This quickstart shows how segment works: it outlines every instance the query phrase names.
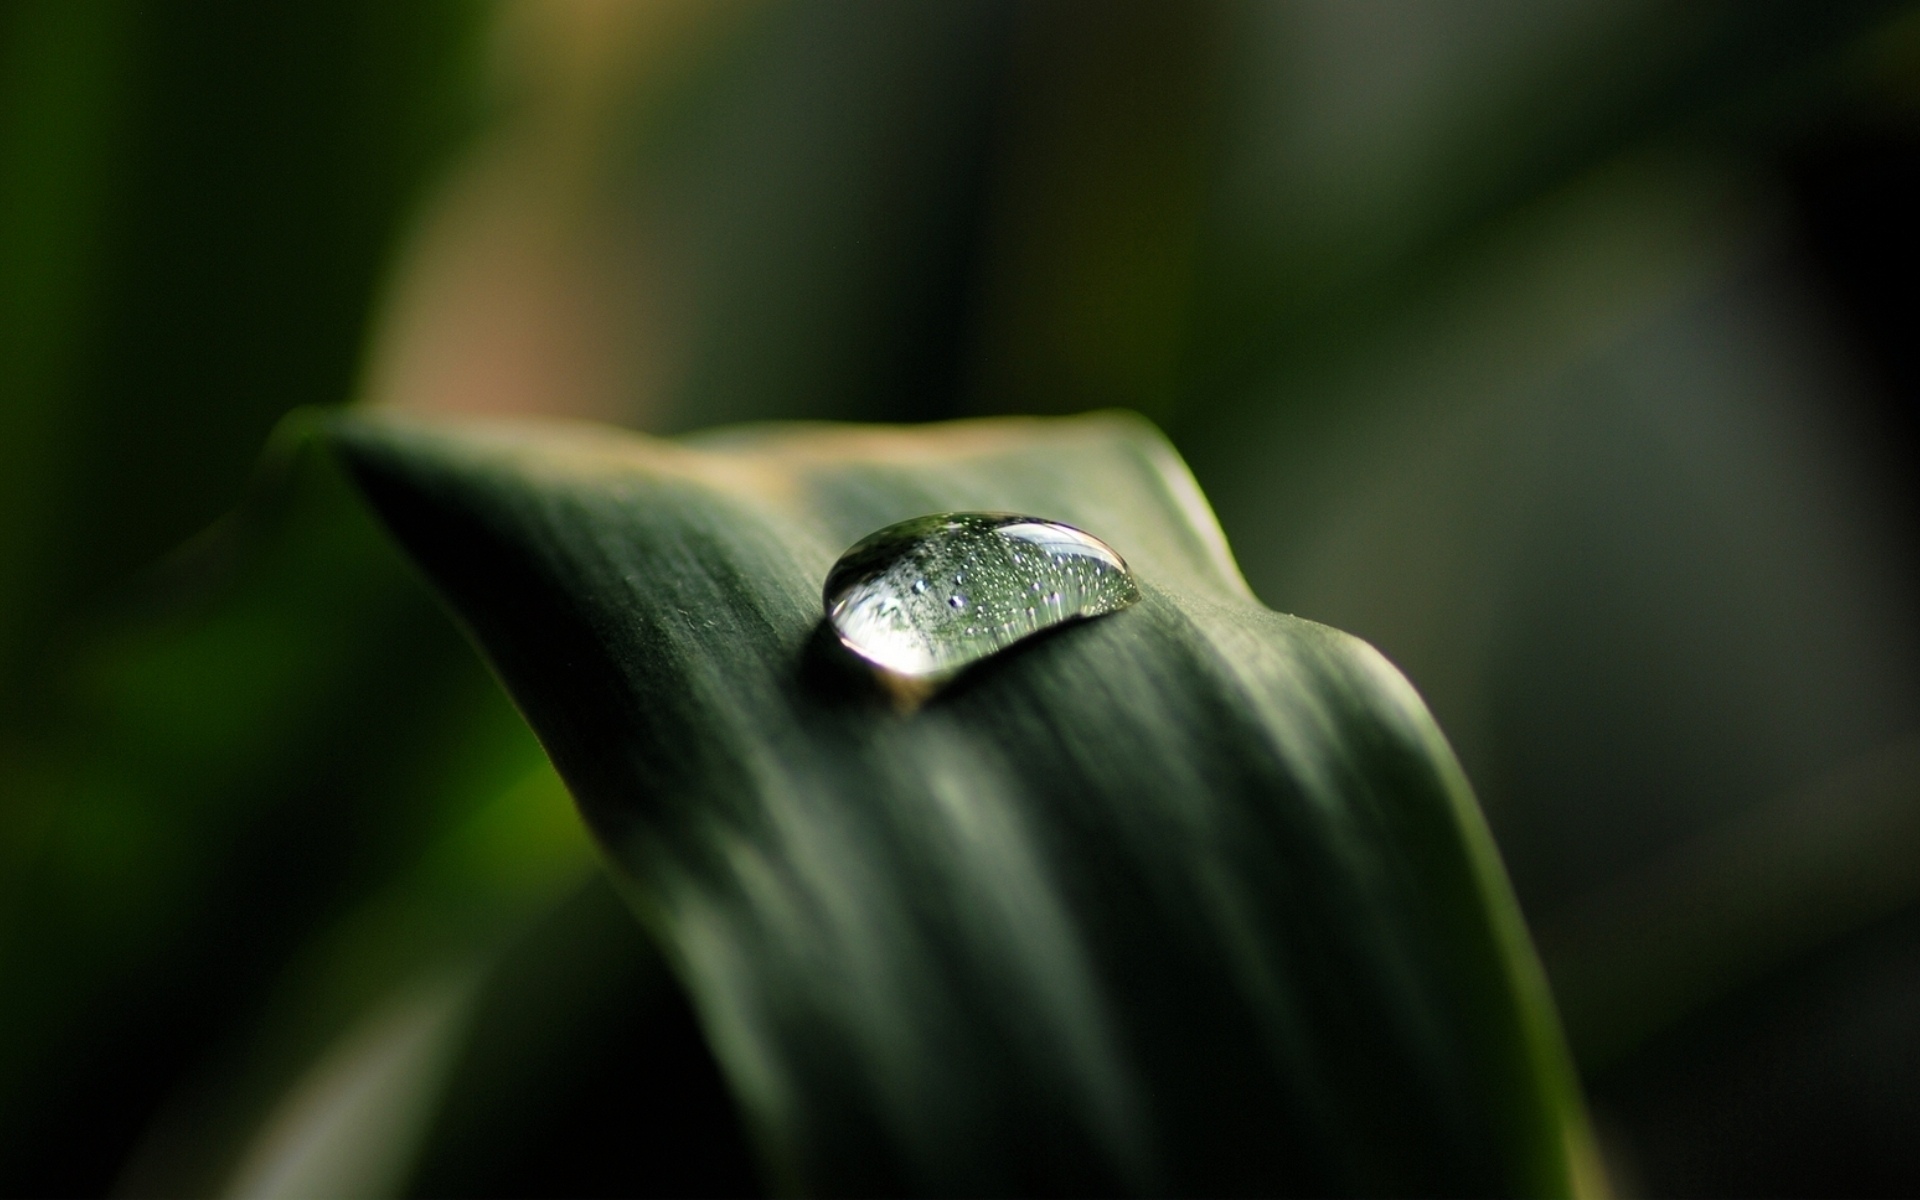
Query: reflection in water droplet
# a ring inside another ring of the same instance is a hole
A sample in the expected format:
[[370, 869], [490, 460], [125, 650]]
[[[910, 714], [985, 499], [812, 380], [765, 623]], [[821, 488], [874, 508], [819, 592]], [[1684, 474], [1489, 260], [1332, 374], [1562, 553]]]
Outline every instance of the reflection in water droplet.
[[[1073, 527], [1035, 518], [1008, 514], [956, 513], [921, 517], [887, 527], [861, 540], [844, 554], [830, 572], [823, 592], [827, 615], [842, 643], [885, 670], [914, 679], [940, 679], [1042, 630], [1070, 620], [1113, 613], [1138, 601], [1140, 593], [1124, 561], [1107, 544]], [[929, 594], [928, 578], [949, 578], [957, 585], [974, 580], [966, 593]]]

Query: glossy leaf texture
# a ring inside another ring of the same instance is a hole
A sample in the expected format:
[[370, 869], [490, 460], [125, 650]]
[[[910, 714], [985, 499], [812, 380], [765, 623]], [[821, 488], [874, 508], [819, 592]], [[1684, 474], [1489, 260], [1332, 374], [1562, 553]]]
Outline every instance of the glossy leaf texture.
[[[584, 424], [441, 422], [360, 414], [330, 425], [332, 441], [381, 515], [466, 623], [538, 735], [690, 996], [777, 1189], [815, 1193], [1562, 1194], [1587, 1186], [1585, 1123], [1550, 1004], [1478, 809], [1449, 749], [1409, 684], [1367, 644], [1328, 628], [1264, 609], [1246, 589], [1193, 479], [1154, 429], [1124, 414], [902, 428], [771, 425], [668, 442]], [[838, 645], [821, 618], [820, 583], [839, 552], [874, 528], [940, 510], [1014, 511], [1068, 522], [1109, 541], [1133, 566], [1144, 597], [1133, 609], [1037, 637], [969, 670], [922, 705], [904, 706]]]

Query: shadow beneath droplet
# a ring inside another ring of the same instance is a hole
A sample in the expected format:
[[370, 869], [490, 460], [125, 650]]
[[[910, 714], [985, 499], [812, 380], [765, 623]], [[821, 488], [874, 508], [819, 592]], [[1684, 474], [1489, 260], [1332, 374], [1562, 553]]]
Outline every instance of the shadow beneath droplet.
[[925, 694], [911, 700], [911, 692], [925, 690], [909, 683], [905, 697], [899, 682], [874, 668], [842, 644], [825, 618], [816, 624], [799, 657], [797, 681], [801, 694], [826, 710], [862, 710], [911, 711], [924, 701]]
[[823, 618], [814, 628], [800, 656], [797, 678], [802, 693], [824, 708], [837, 709], [879, 707], [905, 716], [931, 705], [941, 706], [968, 701], [983, 689], [1005, 685], [1011, 672], [1031, 670], [1035, 657], [1052, 655], [1058, 642], [1086, 632], [1086, 627], [1122, 614], [1111, 614], [1092, 618], [1074, 618], [1033, 633], [984, 660], [969, 665], [953, 676], [939, 681], [915, 680], [893, 675], [871, 665], [841, 644], [828, 621]]

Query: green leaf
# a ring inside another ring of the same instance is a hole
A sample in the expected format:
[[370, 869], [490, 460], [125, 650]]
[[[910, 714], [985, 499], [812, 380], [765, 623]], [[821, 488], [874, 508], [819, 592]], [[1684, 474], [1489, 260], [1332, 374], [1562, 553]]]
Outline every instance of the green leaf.
[[[1584, 1117], [1534, 959], [1466, 781], [1412, 688], [1369, 646], [1337, 631], [1263, 609], [1245, 588], [1194, 482], [1157, 432], [1131, 416], [983, 422], [905, 429], [778, 425], [667, 442], [585, 425], [423, 422], [363, 414], [332, 425], [334, 443], [378, 510], [465, 621], [548, 750], [641, 915], [683, 981], [778, 1187], [809, 1192], [1026, 1192], [1562, 1194], [1589, 1186]], [[1129, 559], [1145, 595], [1135, 608], [1022, 643], [908, 711], [847, 656], [822, 627], [820, 584], [841, 549], [879, 526], [934, 510], [1021, 511], [1086, 527]]]

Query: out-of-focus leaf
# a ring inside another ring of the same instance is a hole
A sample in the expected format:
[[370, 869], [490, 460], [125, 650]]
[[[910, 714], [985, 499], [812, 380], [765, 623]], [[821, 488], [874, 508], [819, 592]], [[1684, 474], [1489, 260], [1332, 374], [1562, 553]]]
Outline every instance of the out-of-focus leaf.
[[274, 992], [180, 1092], [152, 1130], [118, 1190], [135, 1195], [626, 1195], [749, 1194], [755, 1182], [737, 1118], [679, 989], [592, 865], [586, 837], [551, 769], [542, 761], [515, 780], [469, 779], [466, 809], [443, 814], [423, 849], [284, 964]]
[[0, 711], [11, 724], [45, 720], [48, 682], [98, 598], [236, 503], [265, 435], [291, 406], [343, 401], [353, 384], [362, 333], [387, 250], [423, 179], [474, 117], [474, 32], [485, 7], [474, 0], [432, 0], [416, 5], [249, 5], [227, 0], [101, 1], [20, 0], [0, 7], [0, 377]]
[[0, 680], [6, 679], [24, 640], [23, 618], [38, 616], [49, 571], [63, 556], [45, 510], [59, 491], [69, 448], [62, 424], [82, 336], [89, 292], [101, 253], [98, 229], [110, 185], [115, 116], [124, 86], [124, 59], [129, 39], [126, 6], [109, 3], [81, 5], [26, 2], [0, 7], [0, 378], [7, 380], [0, 406]]
[[[1330, 0], [1305, 6], [1245, 6], [1235, 38], [1239, 59], [1224, 176], [1197, 270], [1180, 428], [1225, 423], [1275, 403], [1275, 381], [1370, 352], [1379, 323], [1436, 305], [1449, 280], [1480, 263], [1490, 233], [1596, 171], [1649, 149], [1670, 154], [1680, 144], [1699, 162], [1725, 161], [1782, 136], [1783, 109], [1803, 115], [1836, 93], [1833, 67], [1901, 12], [1894, 0], [1805, 5], [1785, 0], [1726, 7], [1673, 4], [1536, 7], [1526, 14], [1457, 5], [1383, 24], [1366, 8]], [[1397, 91], [1383, 92], [1381, 60], [1397, 53]]]
[[241, 1163], [226, 1195], [247, 1200], [324, 1196], [359, 1197], [393, 1195], [404, 1176], [421, 1127], [427, 1122], [475, 989], [472, 970], [426, 979], [372, 1012], [323, 1057], [279, 1105]]
[[1542, 932], [1542, 945], [1553, 965], [1573, 1041], [1584, 1062], [1601, 1067], [1662, 1029], [1784, 963], [1913, 907], [1920, 898], [1920, 738], [1909, 737], [1698, 837], [1623, 878]]
[[[257, 1027], [292, 977], [300, 1011], [275, 1054], [244, 1055], [268, 1079], [418, 967], [421, 958], [514, 918], [516, 875], [563, 855], [569, 828], [540, 825], [540, 807], [573, 821], [533, 739], [343, 481], [317, 454], [274, 455], [259, 492], [241, 512], [185, 550], [91, 635], [58, 697], [54, 726], [24, 751], [0, 760], [4, 861], [0, 879], [0, 1175], [23, 1192], [106, 1191], [156, 1117]], [[368, 944], [348, 955], [337, 944], [358, 939]]]
[[[365, 416], [335, 425], [335, 442], [376, 507], [468, 623], [553, 758], [686, 985], [776, 1180], [809, 1191], [1048, 1191], [1560, 1194], [1587, 1183], [1583, 1121], [1551, 1008], [1476, 807], [1446, 745], [1407, 683], [1364, 643], [1253, 602], [1186, 470], [1147, 426], [1120, 416], [960, 425], [920, 432], [809, 427], [713, 434], [681, 446], [583, 426], [439, 425]], [[1019, 510], [1086, 526], [1130, 559], [1146, 597], [1135, 609], [1038, 639], [977, 668], [913, 712], [902, 711], [823, 634], [818, 587], [839, 549], [884, 523], [943, 508]]]
[[[686, 1000], [606, 878], [595, 872], [554, 904], [551, 889], [583, 865], [585, 834], [547, 771], [487, 806], [491, 810], [447, 838], [389, 893], [344, 922], [284, 988], [282, 1011], [239, 1050], [239, 1069], [156, 1131], [146, 1157], [118, 1189], [130, 1195], [329, 1196], [744, 1196], [758, 1193], [755, 1171], [734, 1107]], [[516, 832], [546, 846], [545, 852], [501, 843]], [[566, 837], [525, 827], [564, 824]], [[351, 981], [347, 988], [324, 984], [335, 973]]]
[[424, 1197], [613, 1196], [742, 1196], [759, 1194], [755, 1168], [737, 1113], [684, 994], [604, 876], [596, 875], [587, 885], [519, 933], [492, 966], [472, 1009], [466, 1043], [446, 1083], [438, 1111], [417, 1156], [407, 1194]]
[[[630, 945], [602, 953], [591, 928], [583, 940], [572, 921], [556, 920], [589, 872], [591, 853], [550, 769], [543, 762], [441, 826], [419, 857], [318, 937], [289, 965], [273, 1000], [199, 1096], [158, 1127], [128, 1185], [142, 1194], [385, 1195], [400, 1191], [449, 1098], [449, 1080], [467, 1070], [477, 1013], [487, 1010], [512, 947], [536, 930], [549, 962], [587, 955], [601, 971], [650, 960]], [[578, 1025], [582, 1006], [580, 981], [561, 979], [567, 986], [533, 1011], [490, 1020], [487, 1037], [540, 1048], [556, 1041], [550, 1025]], [[487, 1087], [458, 1099], [495, 1119], [539, 1113], [521, 1089]], [[563, 1194], [552, 1185], [527, 1190]]]
[[[239, 499], [267, 432], [290, 405], [344, 400], [385, 252], [421, 181], [473, 116], [471, 69], [480, 2], [256, 6], [225, 0], [0, 3], [0, 1146], [0, 1179], [21, 1194], [97, 1193], [109, 1188], [156, 1111], [261, 998], [299, 942], [380, 881], [442, 817], [538, 761], [538, 749], [355, 504], [330, 503], [324, 486], [282, 508], [270, 502], [197, 544], [160, 588], [141, 573]], [[299, 532], [277, 549], [233, 531], [258, 524]], [[407, 661], [418, 690], [388, 688], [379, 673]], [[449, 756], [471, 737], [479, 752]]]

